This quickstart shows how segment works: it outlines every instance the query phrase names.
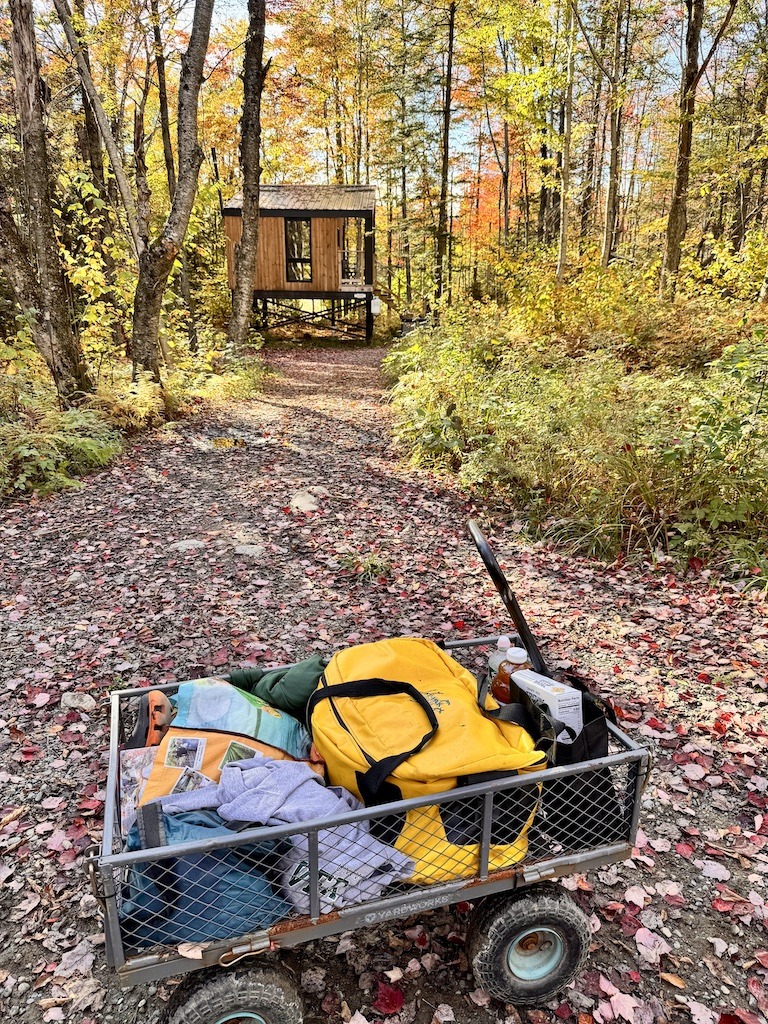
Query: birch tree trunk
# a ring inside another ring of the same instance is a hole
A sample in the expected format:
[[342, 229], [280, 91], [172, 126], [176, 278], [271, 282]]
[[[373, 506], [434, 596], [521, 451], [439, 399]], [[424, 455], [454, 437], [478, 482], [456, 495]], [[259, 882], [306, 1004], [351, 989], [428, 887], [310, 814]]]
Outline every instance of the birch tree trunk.
[[246, 40], [243, 74], [244, 98], [241, 125], [240, 155], [243, 189], [242, 212], [242, 235], [235, 252], [235, 286], [233, 294], [233, 309], [228, 328], [228, 343], [235, 352], [244, 347], [248, 338], [253, 298], [253, 283], [257, 257], [259, 225], [260, 142], [261, 130], [261, 99], [267, 68], [262, 64], [265, 32], [265, 0], [248, 0], [249, 24]]
[[[158, 96], [164, 159], [169, 191], [169, 197], [172, 202], [176, 189], [176, 177], [174, 157], [171, 139], [169, 109], [167, 91], [165, 55], [160, 28], [160, 21], [158, 0], [150, 0], [155, 62], [157, 74]], [[188, 312], [187, 322], [190, 351], [197, 352], [198, 344], [194, 304], [191, 291], [186, 250], [182, 248], [179, 281], [180, 291]]]
[[28, 201], [27, 215], [32, 252], [25, 244], [16, 227], [7, 195], [0, 184], [0, 262], [13, 290], [15, 300], [25, 313], [33, 313], [33, 338], [52, 375], [63, 404], [70, 405], [92, 387], [80, 344], [72, 329], [54, 222], [50, 166], [44, 116], [39, 62], [37, 53], [32, 0], [10, 0], [11, 28], [10, 47], [22, 144], [22, 161]]
[[179, 88], [178, 115], [178, 180], [169, 215], [159, 236], [141, 252], [139, 259], [139, 274], [134, 301], [132, 354], [135, 370], [139, 367], [151, 372], [156, 379], [160, 380], [159, 333], [162, 301], [169, 274], [180, 251], [192, 211], [203, 154], [198, 142], [198, 101], [210, 31], [214, 0], [197, 0], [188, 47], [183, 57]]

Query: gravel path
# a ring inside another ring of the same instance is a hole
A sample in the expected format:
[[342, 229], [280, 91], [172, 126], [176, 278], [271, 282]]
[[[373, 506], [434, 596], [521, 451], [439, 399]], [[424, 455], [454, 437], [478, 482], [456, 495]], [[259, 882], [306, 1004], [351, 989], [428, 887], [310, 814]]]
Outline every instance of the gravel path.
[[[133, 685], [187, 678], [228, 664], [281, 663], [310, 653], [400, 633], [470, 635], [506, 628], [500, 604], [464, 535], [465, 519], [483, 512], [449, 483], [407, 468], [392, 451], [379, 371], [380, 349], [322, 349], [271, 353], [275, 374], [261, 399], [163, 429], [135, 444], [113, 468], [90, 477], [82, 488], [7, 509], [0, 517], [0, 715], [2, 722], [0, 857], [0, 1006], [20, 1021], [156, 1021], [169, 987], [120, 991], [104, 963], [99, 918], [82, 873], [82, 850], [98, 839], [106, 759], [105, 695], [116, 682]], [[627, 864], [568, 882], [596, 928], [590, 968], [557, 1007], [522, 1014], [534, 1024], [561, 1019], [586, 1024], [614, 1019], [636, 1024], [666, 1019], [715, 1024], [722, 1012], [745, 1024], [761, 1020], [766, 1012], [768, 824], [766, 696], [768, 637], [764, 605], [706, 577], [680, 581], [666, 567], [609, 568], [518, 543], [513, 526], [496, 525], [495, 547], [552, 665], [586, 670], [623, 708], [623, 724], [652, 745], [657, 757], [635, 858]], [[331, 942], [308, 947], [292, 962], [304, 974], [309, 1022], [382, 1018], [371, 1008], [382, 972], [427, 959], [398, 982], [406, 1002], [391, 1024], [443, 1020], [471, 1023], [518, 1018], [477, 991], [455, 937], [466, 928], [466, 914], [442, 911], [404, 923], [354, 935], [343, 953]], [[425, 924], [426, 946], [411, 926]], [[645, 932], [662, 941], [649, 952]]]

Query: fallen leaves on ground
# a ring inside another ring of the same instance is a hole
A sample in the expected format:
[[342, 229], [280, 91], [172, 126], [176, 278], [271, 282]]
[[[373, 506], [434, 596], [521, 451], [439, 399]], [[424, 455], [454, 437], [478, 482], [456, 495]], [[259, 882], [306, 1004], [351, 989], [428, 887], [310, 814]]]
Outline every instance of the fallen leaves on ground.
[[[481, 563], [463, 534], [466, 519], [477, 516], [488, 525], [492, 543], [552, 668], [580, 672], [616, 704], [622, 729], [653, 751], [655, 766], [643, 797], [641, 827], [631, 860], [567, 880], [569, 891], [592, 919], [592, 957], [576, 984], [550, 1005], [519, 1013], [530, 1024], [672, 1021], [676, 1024], [764, 1024], [768, 857], [767, 696], [768, 634], [765, 605], [737, 581], [717, 580], [702, 566], [683, 579], [663, 557], [652, 564], [606, 566], [520, 541], [519, 513], [485, 507], [444, 479], [402, 465], [389, 440], [378, 366], [380, 350], [332, 350], [273, 353], [269, 359], [281, 371], [263, 400], [235, 405], [215, 418], [174, 425], [140, 441], [115, 465], [88, 478], [81, 489], [9, 507], [0, 516], [0, 716], [4, 729], [0, 770], [0, 896], [4, 913], [0, 954], [0, 1005], [17, 1018], [43, 1019], [81, 1024], [109, 1017], [155, 1024], [169, 992], [166, 985], [139, 1010], [146, 988], [121, 991], [105, 963], [98, 905], [87, 889], [82, 867], [87, 848], [101, 839], [108, 733], [105, 697], [110, 688], [170, 682], [232, 665], [270, 665], [394, 634], [464, 637], [509, 630], [509, 622]], [[518, 1021], [513, 1007], [476, 1005], [477, 986], [458, 937], [466, 930], [468, 908], [439, 911], [313, 943], [301, 952], [308, 1007], [328, 1022], [429, 1021]]]

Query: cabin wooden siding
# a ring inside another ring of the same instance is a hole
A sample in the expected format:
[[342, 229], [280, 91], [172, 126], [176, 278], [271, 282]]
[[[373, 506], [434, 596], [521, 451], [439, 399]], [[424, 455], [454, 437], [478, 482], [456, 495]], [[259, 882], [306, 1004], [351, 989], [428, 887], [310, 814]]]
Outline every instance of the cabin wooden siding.
[[[311, 243], [312, 281], [290, 282], [286, 278], [285, 218], [281, 216], [261, 216], [259, 226], [257, 265], [254, 277], [254, 291], [261, 292], [290, 291], [299, 295], [303, 292], [338, 292], [340, 287], [339, 244], [340, 232], [343, 227], [343, 218], [311, 217]], [[223, 219], [226, 239], [228, 278], [230, 291], [235, 288], [234, 251], [242, 233], [242, 216], [225, 215]], [[302, 219], [302, 211], [296, 211], [295, 217]]]

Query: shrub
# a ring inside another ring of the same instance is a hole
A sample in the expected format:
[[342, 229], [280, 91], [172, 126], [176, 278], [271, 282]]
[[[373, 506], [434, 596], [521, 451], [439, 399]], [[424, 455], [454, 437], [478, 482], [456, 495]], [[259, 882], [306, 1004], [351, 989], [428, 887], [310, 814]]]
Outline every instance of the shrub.
[[88, 407], [97, 412], [114, 428], [129, 436], [161, 424], [167, 417], [167, 412], [163, 389], [148, 372], [139, 374], [134, 382], [131, 378], [127, 367], [122, 373], [113, 375], [110, 380], [102, 379], [97, 386], [95, 393], [88, 400]]
[[446, 313], [437, 329], [415, 332], [399, 344], [386, 361], [389, 374], [398, 378], [392, 389], [397, 437], [417, 462], [454, 471], [466, 486], [493, 492], [526, 513], [531, 532], [605, 558], [624, 552], [661, 550], [683, 558], [716, 556], [735, 563], [744, 557], [758, 566], [768, 538], [768, 432], [765, 409], [768, 398], [768, 347], [760, 334], [729, 348], [702, 371], [658, 365], [647, 369], [629, 368], [620, 344], [585, 344], [578, 353], [558, 335], [547, 344], [527, 342], [520, 329], [520, 312], [478, 305]]
[[47, 493], [77, 483], [73, 477], [107, 465], [121, 448], [120, 437], [92, 412], [77, 410], [40, 412], [28, 408], [22, 418], [0, 424], [0, 495], [5, 496], [27, 492]]

